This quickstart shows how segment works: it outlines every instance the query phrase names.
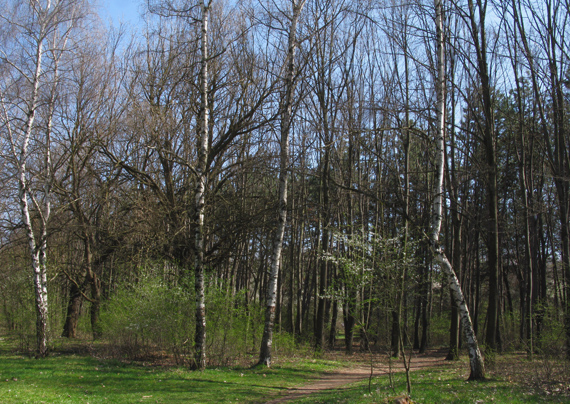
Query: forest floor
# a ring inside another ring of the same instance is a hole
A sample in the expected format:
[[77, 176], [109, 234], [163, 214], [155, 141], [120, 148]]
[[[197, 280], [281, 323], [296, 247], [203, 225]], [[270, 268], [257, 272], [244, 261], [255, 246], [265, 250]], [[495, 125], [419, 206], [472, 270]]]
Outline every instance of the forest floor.
[[[64, 341], [45, 360], [35, 360], [32, 355], [14, 350], [14, 345], [0, 338], [0, 402], [10, 404], [37, 403], [80, 404], [128, 404], [143, 402], [170, 404], [179, 403], [277, 403], [392, 404], [395, 398], [407, 394], [407, 382], [402, 359], [390, 359], [386, 351], [368, 353], [360, 352], [356, 345], [354, 354], [348, 355], [341, 349], [314, 354], [276, 356], [272, 368], [252, 367], [252, 361], [230, 367], [212, 366], [202, 372], [189, 371], [186, 366], [177, 365], [170, 355], [151, 355], [143, 360], [128, 360], [107, 356], [111, 350], [100, 345], [94, 346], [83, 341]], [[469, 367], [467, 355], [463, 351], [460, 361], [445, 361], [446, 349], [432, 350], [425, 354], [412, 353], [410, 362], [410, 379], [412, 403], [445, 403], [464, 404], [501, 403], [518, 404], [541, 403], [570, 403], [570, 362], [563, 359], [559, 351], [528, 357], [524, 351], [486, 357], [487, 380], [480, 382], [468, 381]], [[406, 359], [410, 359], [408, 349]]]
[[[343, 361], [347, 366], [325, 374], [318, 380], [304, 385], [288, 389], [285, 393], [271, 401], [267, 404], [275, 404], [295, 401], [313, 394], [329, 390], [338, 390], [357, 382], [384, 375], [389, 378], [390, 373], [396, 373], [405, 372], [404, 359], [390, 359], [383, 355], [364, 353], [356, 353], [350, 356], [338, 351], [333, 351], [326, 354], [326, 358]], [[449, 367], [454, 365], [454, 362], [446, 361], [445, 358], [447, 354], [447, 350], [431, 350], [424, 354], [412, 353], [411, 358], [407, 352], [406, 359], [409, 363], [410, 371]]]
[[[467, 382], [470, 370], [467, 356], [463, 354], [460, 360], [454, 361], [445, 360], [447, 349], [430, 350], [424, 354], [406, 352], [409, 364], [413, 403], [432, 403], [436, 402], [457, 403], [475, 403], [498, 402], [521, 403], [570, 403], [570, 362], [560, 359], [560, 353], [553, 355], [535, 355], [529, 359], [526, 352], [516, 352], [488, 357], [486, 361], [487, 380], [480, 382]], [[291, 402], [302, 403], [395, 403], [394, 398], [406, 396], [406, 379], [403, 359], [391, 359], [385, 354], [369, 354], [359, 353], [349, 356], [337, 351], [326, 353], [325, 358], [341, 362], [345, 365], [303, 385], [287, 389], [268, 403], [274, 404]]]

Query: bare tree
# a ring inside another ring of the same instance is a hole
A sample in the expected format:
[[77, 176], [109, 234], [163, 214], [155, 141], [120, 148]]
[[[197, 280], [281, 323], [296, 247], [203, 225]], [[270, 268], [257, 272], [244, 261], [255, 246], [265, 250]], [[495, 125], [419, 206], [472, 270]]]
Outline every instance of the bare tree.
[[442, 0], [435, 0], [436, 23], [437, 59], [436, 86], [437, 101], [436, 110], [436, 123], [437, 127], [436, 138], [436, 180], [434, 186], [434, 197], [430, 240], [437, 260], [447, 276], [454, 303], [458, 308], [464, 333], [469, 351], [471, 373], [469, 379], [478, 380], [485, 378], [485, 370], [482, 356], [478, 344], [467, 305], [458, 279], [451, 264], [439, 244], [439, 234], [441, 229], [443, 205], [443, 189], [445, 154], [445, 106], [446, 102], [445, 77], [445, 56], [444, 47], [445, 41], [443, 27], [443, 19]]
[[0, 18], [10, 36], [6, 38], [2, 55], [2, 65], [9, 73], [0, 90], [0, 95], [2, 135], [7, 138], [10, 149], [9, 153], [18, 186], [18, 200], [22, 221], [27, 234], [33, 273], [37, 319], [36, 323], [37, 355], [44, 358], [48, 353], [48, 303], [47, 258], [48, 223], [51, 215], [51, 200], [53, 176], [51, 153], [54, 117], [56, 102], [61, 83], [61, 69], [69, 38], [79, 17], [80, 3], [72, 0], [43, 0], [20, 3], [13, 1]]
[[[137, 112], [148, 125], [133, 127], [132, 144], [127, 157], [119, 150], [105, 150], [111, 159], [153, 192], [167, 216], [167, 235], [165, 244], [170, 243], [168, 234], [176, 234], [176, 244], [186, 241], [175, 256], [169, 256], [169, 248], [165, 245], [165, 259], [174, 259], [194, 273], [194, 287], [196, 300], [193, 369], [204, 369], [206, 365], [206, 305], [207, 269], [211, 266], [219, 246], [208, 222], [224, 217], [208, 201], [222, 191], [236, 169], [233, 153], [240, 149], [236, 139], [245, 138], [275, 118], [273, 108], [265, 108], [274, 88], [274, 80], [266, 67], [259, 67], [257, 63], [268, 63], [257, 57], [258, 50], [251, 42], [252, 34], [244, 13], [240, 14], [237, 8], [226, 10], [221, 2], [208, 1], [194, 2], [159, 1], [149, 4], [150, 10], [157, 19], [156, 32], [149, 32], [148, 47], [144, 48], [138, 86], [144, 90], [141, 100], [137, 90], [133, 91], [133, 101], [142, 101], [143, 107]], [[136, 137], [138, 130], [152, 141], [150, 146]], [[235, 245], [239, 240], [229, 240], [228, 244]], [[143, 165], [138, 162], [138, 156], [142, 156]]]
[[273, 249], [270, 261], [270, 269], [267, 290], [267, 296], [264, 331], [261, 343], [259, 365], [271, 366], [271, 352], [277, 293], [277, 285], [283, 241], [287, 216], [287, 194], [289, 163], [289, 137], [292, 123], [294, 96], [296, 84], [296, 73], [295, 56], [298, 45], [297, 36], [297, 27], [302, 10], [307, 0], [292, 0], [290, 22], [288, 34], [287, 49], [284, 66], [284, 88], [280, 104], [280, 149], [278, 218], [273, 243]]
[[[103, 245], [111, 240], [109, 236], [101, 237], [100, 234], [106, 230], [101, 223], [101, 216], [112, 189], [117, 182], [120, 168], [116, 167], [107, 171], [107, 163], [99, 150], [98, 132], [112, 133], [112, 126], [121, 115], [124, 108], [124, 97], [121, 84], [116, 53], [121, 37], [114, 41], [107, 33], [98, 30], [96, 25], [89, 23], [83, 33], [73, 40], [76, 45], [70, 53], [70, 67], [67, 81], [60, 97], [61, 109], [59, 116], [60, 133], [58, 141], [60, 152], [58, 158], [61, 173], [53, 182], [53, 192], [60, 197], [61, 211], [69, 211], [72, 221], [69, 227], [74, 230], [71, 234], [80, 240], [81, 248], [76, 249], [83, 254], [68, 270], [61, 268], [69, 282], [69, 299], [62, 337], [76, 338], [76, 331], [83, 301], [87, 299], [90, 303], [91, 326], [94, 339], [102, 335], [98, 323], [101, 299], [101, 282], [97, 269], [110, 252]], [[123, 108], [117, 105], [123, 102]]]
[[[567, 115], [567, 101], [564, 88], [568, 86], [568, 44], [566, 40], [570, 7], [568, 2], [546, 0], [542, 2], [513, 2], [510, 9], [513, 19], [514, 30], [518, 33], [520, 40], [518, 44], [526, 62], [536, 106], [546, 157], [547, 165], [553, 178], [558, 202], [560, 252], [560, 256], [565, 278], [570, 278], [570, 160]], [[567, 297], [565, 310], [566, 356], [570, 359], [570, 300]], [[529, 331], [532, 331], [531, 303], [529, 299], [528, 309], [529, 317]], [[570, 295], [570, 282], [566, 282], [565, 289], [566, 296]], [[528, 278], [532, 283], [532, 275]]]

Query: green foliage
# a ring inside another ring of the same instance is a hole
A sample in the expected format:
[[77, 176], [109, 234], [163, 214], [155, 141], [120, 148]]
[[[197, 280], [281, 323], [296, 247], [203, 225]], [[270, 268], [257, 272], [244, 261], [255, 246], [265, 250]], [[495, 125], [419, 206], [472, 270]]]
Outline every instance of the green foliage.
[[502, 313], [502, 323], [501, 332], [502, 346], [501, 348], [502, 352], [510, 352], [524, 348], [520, 340], [520, 325], [521, 321], [520, 310], [514, 310]]
[[[360, 303], [364, 304], [384, 300], [394, 302], [395, 294], [399, 289], [398, 284], [404, 268], [410, 269], [417, 265], [415, 258], [410, 252], [415, 250], [413, 243], [409, 241], [405, 247], [401, 236], [386, 238], [372, 232], [366, 236], [359, 234], [348, 235], [337, 231], [333, 236], [337, 249], [323, 258], [337, 266], [342, 276], [338, 279], [346, 288], [354, 290], [369, 286], [373, 283], [376, 287], [376, 292]], [[342, 300], [348, 297], [341, 293], [341, 285], [333, 284], [328, 290], [328, 297]]]
[[[227, 366], [239, 363], [253, 363], [258, 357], [264, 322], [264, 308], [259, 304], [247, 303], [244, 289], [234, 295], [228, 294], [225, 290], [210, 286], [207, 293], [207, 332], [208, 362], [210, 366]], [[291, 356], [307, 354], [307, 347], [300, 347], [295, 340], [294, 336], [284, 332], [279, 332], [277, 324], [273, 339], [272, 353], [274, 357], [273, 362], [280, 356]]]
[[273, 363], [279, 363], [279, 358], [283, 357], [290, 361], [293, 357], [305, 358], [311, 356], [314, 352], [314, 348], [307, 343], [300, 343], [293, 334], [285, 332], [276, 332], [273, 337], [272, 354], [274, 356]]
[[535, 314], [535, 319], [540, 316], [542, 317], [540, 334], [536, 342], [536, 347], [541, 354], [550, 357], [559, 357], [561, 352], [564, 350], [565, 338], [564, 321], [561, 320], [560, 314], [554, 306], [539, 306]]
[[110, 341], [113, 348], [113, 354], [133, 358], [147, 356], [157, 351], [166, 350], [180, 358], [185, 354], [192, 341], [194, 318], [194, 303], [192, 295], [183, 287], [179, 285], [169, 285], [160, 278], [145, 276], [135, 285], [121, 287], [103, 307], [101, 314], [101, 326], [104, 338]]
[[[188, 364], [193, 354], [193, 342], [195, 330], [195, 302], [193, 289], [185, 285], [167, 283], [160, 277], [150, 274], [140, 276], [138, 284], [121, 286], [103, 307], [101, 315], [101, 324], [104, 339], [110, 342], [109, 347], [111, 356], [133, 359], [147, 358], [163, 354], [173, 355], [178, 364]], [[252, 363], [257, 357], [264, 324], [263, 309], [260, 305], [247, 302], [245, 290], [233, 295], [223, 288], [210, 283], [206, 289], [207, 343], [208, 366], [226, 366], [238, 363]], [[274, 339], [274, 355], [291, 354], [298, 349], [293, 337], [285, 333], [276, 332]]]
[[[0, 313], [0, 325], [6, 332], [10, 339], [14, 339], [17, 343], [16, 349], [22, 352], [29, 352], [35, 349], [35, 325], [36, 317], [34, 296], [32, 288], [33, 283], [28, 272], [18, 264], [14, 263], [14, 265], [9, 264], [4, 268], [11, 274], [3, 278], [0, 284], [0, 295], [2, 295]], [[24, 265], [25, 261], [20, 263]]]
[[246, 360], [251, 361], [257, 353], [263, 330], [263, 312], [260, 306], [246, 303], [245, 298], [245, 291], [232, 295], [223, 290], [210, 286], [207, 290], [206, 300], [207, 314], [207, 338], [208, 360], [210, 365], [225, 366]]
[[430, 342], [432, 346], [445, 346], [449, 343], [450, 315], [447, 310], [439, 315], [435, 315], [431, 318], [430, 323]]

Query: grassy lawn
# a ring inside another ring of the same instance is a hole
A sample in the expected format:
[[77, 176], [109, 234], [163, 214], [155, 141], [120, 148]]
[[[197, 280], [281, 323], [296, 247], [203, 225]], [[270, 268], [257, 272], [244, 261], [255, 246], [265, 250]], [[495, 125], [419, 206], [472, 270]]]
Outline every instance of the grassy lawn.
[[[317, 379], [324, 372], [335, 370], [344, 365], [343, 360], [307, 359], [280, 360], [272, 369], [239, 367], [227, 368], [210, 368], [203, 372], [194, 372], [182, 367], [166, 366], [140, 362], [125, 363], [117, 360], [95, 358], [88, 355], [55, 352], [48, 359], [40, 360], [0, 351], [0, 404], [80, 403], [85, 404], [118, 403], [265, 403], [290, 387], [305, 384]], [[529, 362], [520, 357], [506, 356], [499, 358], [489, 372], [489, 380], [482, 382], [466, 382], [468, 366], [464, 360], [445, 367], [411, 372], [413, 403], [570, 403], [570, 384], [566, 382], [567, 363], [562, 361], [545, 363], [539, 361]], [[393, 374], [392, 387], [388, 375], [373, 378], [370, 394], [367, 381], [351, 385], [346, 388], [312, 394], [294, 402], [301, 403], [391, 403], [394, 398], [406, 392], [405, 374]]]
[[[411, 373], [412, 392], [411, 396], [413, 403], [472, 403], [476, 404], [499, 403], [511, 404], [524, 403], [570, 403], [570, 385], [560, 382], [560, 375], [553, 377], [546, 387], [540, 380], [543, 364], [539, 360], [532, 363], [510, 356], [499, 358], [495, 367], [489, 372], [490, 376], [486, 382], [468, 382], [468, 364], [463, 360], [450, 367], [417, 371]], [[344, 389], [318, 393], [297, 401], [297, 403], [352, 403], [360, 404], [383, 403], [393, 403], [395, 398], [406, 395], [406, 379], [403, 373], [393, 374], [393, 383], [391, 388], [388, 374], [373, 378], [370, 391], [368, 381], [354, 384]], [[564, 372], [567, 365], [561, 360], [559, 370]]]
[[331, 361], [317, 360], [291, 362], [268, 369], [230, 368], [207, 369], [203, 372], [195, 372], [179, 367], [161, 367], [138, 364], [124, 364], [118, 361], [100, 360], [91, 357], [68, 355], [52, 356], [42, 361], [26, 357], [1, 355], [0, 360], [0, 403], [84, 403], [95, 404], [104, 403], [262, 403], [288, 387], [304, 383], [318, 377], [320, 373], [338, 367], [339, 363]]

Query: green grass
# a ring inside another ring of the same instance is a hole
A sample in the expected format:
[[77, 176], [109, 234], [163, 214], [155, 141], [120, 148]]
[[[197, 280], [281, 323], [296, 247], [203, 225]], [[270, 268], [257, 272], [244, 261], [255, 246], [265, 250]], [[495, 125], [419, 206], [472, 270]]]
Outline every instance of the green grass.
[[[517, 404], [522, 403], [570, 403], [569, 395], [547, 393], [522, 384], [509, 381], [507, 377], [500, 377], [495, 370], [487, 381], [477, 382], [467, 381], [468, 364], [460, 362], [455, 366], [439, 369], [416, 371], [411, 373], [412, 393], [410, 397], [414, 403], [453, 403], [460, 404], [474, 403], [478, 404], [497, 403]], [[405, 373], [393, 374], [393, 389], [390, 385], [388, 374], [373, 378], [371, 392], [369, 392], [368, 381], [354, 384], [347, 388], [317, 393], [296, 402], [297, 403], [353, 403], [357, 404], [386, 403], [392, 403], [395, 397], [407, 395]]]
[[[0, 354], [0, 404], [34, 403], [80, 404], [117, 403], [264, 403], [285, 392], [287, 388], [308, 383], [319, 378], [321, 374], [346, 365], [342, 360], [298, 359], [277, 362], [273, 368], [210, 368], [203, 372], [191, 371], [183, 367], [166, 367], [140, 362], [125, 363], [117, 360], [99, 359], [86, 355], [55, 353], [46, 359], [39, 360], [2, 350]], [[561, 395], [559, 385], [565, 391], [567, 369], [565, 362], [545, 361], [530, 362], [515, 356], [504, 356], [497, 360], [486, 382], [466, 382], [468, 367], [466, 359], [440, 368], [411, 372], [413, 403], [570, 403], [570, 390]], [[393, 374], [393, 388], [386, 374], [372, 380], [372, 393], [369, 393], [367, 380], [344, 388], [316, 393], [293, 402], [298, 403], [346, 403], [367, 404], [391, 403], [394, 397], [404, 394], [406, 387], [405, 374]]]
[[289, 387], [305, 383], [319, 376], [321, 372], [338, 367], [338, 363], [332, 361], [314, 360], [286, 363], [270, 369], [264, 368], [251, 369], [247, 368], [224, 368], [208, 369], [203, 372], [195, 372], [179, 367], [166, 368], [139, 364], [125, 364], [118, 361], [100, 360], [90, 357], [61, 355], [39, 360], [18, 356], [0, 356], [0, 403], [6, 404], [11, 403], [87, 403], [91, 404], [106, 403], [262, 403]]

